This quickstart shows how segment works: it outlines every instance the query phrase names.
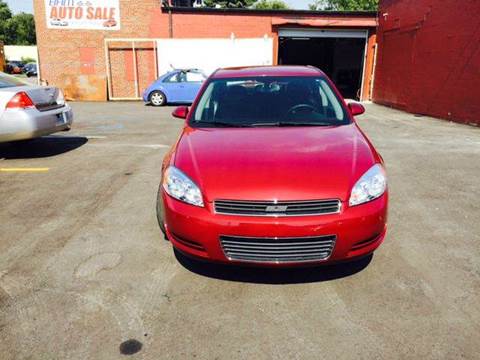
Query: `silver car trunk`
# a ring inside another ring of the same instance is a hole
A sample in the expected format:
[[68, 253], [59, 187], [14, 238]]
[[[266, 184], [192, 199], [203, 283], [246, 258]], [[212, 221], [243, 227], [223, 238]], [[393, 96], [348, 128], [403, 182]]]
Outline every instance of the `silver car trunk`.
[[36, 107], [39, 111], [45, 111], [52, 110], [58, 108], [63, 107], [65, 103], [63, 96], [60, 92], [58, 88], [54, 87], [27, 86], [25, 87], [19, 87], [19, 91], [24, 91], [30, 98], [33, 102]]

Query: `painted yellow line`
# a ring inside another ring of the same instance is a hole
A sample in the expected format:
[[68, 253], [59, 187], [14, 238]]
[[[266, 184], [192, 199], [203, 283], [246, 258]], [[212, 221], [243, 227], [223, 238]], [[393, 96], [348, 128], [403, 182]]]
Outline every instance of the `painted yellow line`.
[[0, 172], [44, 172], [49, 171], [49, 168], [0, 168]]

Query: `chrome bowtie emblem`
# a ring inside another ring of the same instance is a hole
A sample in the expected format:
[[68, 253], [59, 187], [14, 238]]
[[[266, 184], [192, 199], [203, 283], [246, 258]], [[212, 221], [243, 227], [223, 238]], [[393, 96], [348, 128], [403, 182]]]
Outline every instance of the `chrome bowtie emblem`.
[[273, 205], [271, 206], [267, 206], [265, 211], [267, 212], [274, 213], [285, 212], [287, 210], [288, 206]]

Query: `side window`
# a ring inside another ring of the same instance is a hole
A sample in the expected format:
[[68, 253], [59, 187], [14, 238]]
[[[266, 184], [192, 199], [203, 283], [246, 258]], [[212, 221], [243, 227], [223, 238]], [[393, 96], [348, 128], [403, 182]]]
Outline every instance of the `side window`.
[[171, 83], [177, 83], [184, 82], [186, 81], [186, 77], [184, 72], [180, 72], [172, 75], [166, 79], [165, 78], [164, 82]]
[[181, 82], [186, 82], [186, 73], [182, 71], [183, 72], [178, 73], [178, 81]]
[[171, 75], [164, 80], [164, 82], [171, 83], [175, 83], [179, 82], [178, 77], [178, 75], [180, 74], [176, 73], [172, 75]]
[[200, 73], [194, 72], [187, 72], [186, 75], [186, 81], [189, 82], [201, 82], [205, 80], [204, 76]]

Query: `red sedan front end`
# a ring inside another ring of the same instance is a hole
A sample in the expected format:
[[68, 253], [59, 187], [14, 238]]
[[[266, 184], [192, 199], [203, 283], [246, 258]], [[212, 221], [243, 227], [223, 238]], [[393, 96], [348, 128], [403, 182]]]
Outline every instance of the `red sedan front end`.
[[162, 229], [175, 248], [186, 255], [217, 262], [274, 266], [287, 266], [330, 263], [358, 258], [372, 253], [382, 242], [386, 234], [388, 196], [385, 173], [382, 160], [355, 122], [352, 116], [363, 112], [360, 104], [346, 105], [331, 82], [317, 69], [306, 67], [260, 67], [220, 70], [213, 74], [204, 85], [190, 111], [183, 107], [174, 112], [174, 116], [187, 118], [186, 125], [178, 141], [164, 159], [158, 202], [159, 219]]

